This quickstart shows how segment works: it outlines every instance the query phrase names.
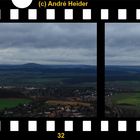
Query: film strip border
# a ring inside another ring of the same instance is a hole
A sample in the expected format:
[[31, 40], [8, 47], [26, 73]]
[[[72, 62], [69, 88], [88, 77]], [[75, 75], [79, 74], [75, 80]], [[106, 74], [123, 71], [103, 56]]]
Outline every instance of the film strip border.
[[24, 10], [20, 9], [9, 9], [11, 10], [0, 9], [0, 22], [11, 21], [28, 21], [26, 22], [35, 21], [55, 21], [59, 21], [60, 18], [61, 20], [62, 21], [83, 21], [83, 22], [87, 21], [91, 21], [95, 22], [100, 21], [106, 21], [104, 22], [111, 21], [133, 21], [139, 21], [140, 19], [140, 9], [129, 9], [125, 8], [115, 9], [100, 9], [96, 8], [98, 9], [47, 9], [43, 10], [35, 9], [28, 9]]
[[60, 123], [60, 122], [53, 120], [47, 120], [42, 122], [35, 120], [22, 121], [16, 120], [11, 120], [9, 121], [0, 121], [0, 133], [5, 132], [7, 133], [12, 132], [46, 132], [59, 132], [58, 126], [59, 127], [61, 127], [61, 132], [75, 132], [79, 133], [86, 132], [96, 133], [101, 132], [114, 132], [112, 133], [119, 132], [139, 132], [140, 134], [140, 120], [133, 121], [133, 122], [126, 120], [114, 120], [108, 121], [110, 120], [94, 121], [88, 120], [78, 121], [68, 120], [61, 122], [61, 126]]

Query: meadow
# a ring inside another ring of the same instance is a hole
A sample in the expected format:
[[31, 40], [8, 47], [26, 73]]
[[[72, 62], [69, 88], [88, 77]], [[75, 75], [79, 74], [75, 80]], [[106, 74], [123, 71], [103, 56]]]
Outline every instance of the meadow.
[[120, 105], [127, 105], [140, 106], [140, 92], [136, 92], [134, 93], [121, 93], [113, 95], [112, 98], [113, 103]]
[[32, 101], [30, 99], [18, 98], [2, 98], [4, 99], [0, 99], [0, 110], [2, 110], [6, 108], [12, 108], [22, 104], [26, 104]]

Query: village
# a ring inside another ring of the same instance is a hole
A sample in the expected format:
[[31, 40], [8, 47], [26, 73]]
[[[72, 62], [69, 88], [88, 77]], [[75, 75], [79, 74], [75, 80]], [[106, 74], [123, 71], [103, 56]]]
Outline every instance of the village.
[[[31, 87], [26, 88], [22, 89], [23, 92], [22, 91], [22, 96], [31, 99], [31, 102], [29, 103], [24, 104], [20, 104], [15, 107], [11, 108], [6, 108], [0, 111], [0, 116], [3, 117], [47, 117], [51, 118], [68, 117], [92, 117], [96, 116], [97, 103], [96, 100], [96, 91], [91, 88], [87, 89], [88, 88], [83, 89], [69, 88], [59, 88], [44, 88], [40, 89]], [[64, 95], [63, 97], [63, 92], [68, 93]], [[16, 88], [12, 89], [15, 90], [15, 89]], [[7, 86], [6, 89], [7, 91]]]

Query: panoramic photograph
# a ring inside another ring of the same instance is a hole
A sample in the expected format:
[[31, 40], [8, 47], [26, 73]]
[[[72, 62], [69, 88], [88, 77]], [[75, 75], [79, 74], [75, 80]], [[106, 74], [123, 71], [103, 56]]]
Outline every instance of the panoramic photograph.
[[105, 92], [105, 113], [106, 117], [136, 117], [140, 117], [140, 54], [140, 25], [136, 23], [107, 23], [105, 26], [105, 35], [106, 33], [105, 42], [105, 76], [106, 80], [105, 85], [106, 83]]
[[63, 23], [49, 23], [45, 24], [41, 23], [18, 23], [14, 24], [10, 23], [0, 24], [0, 117], [34, 117], [32, 118], [41, 117], [57, 118], [64, 117], [96, 117], [97, 111], [97, 102], [96, 98], [97, 94], [96, 89], [96, 82], [97, 76], [96, 72], [97, 54], [97, 48], [96, 39], [97, 33], [96, 28], [96, 24], [92, 23]]

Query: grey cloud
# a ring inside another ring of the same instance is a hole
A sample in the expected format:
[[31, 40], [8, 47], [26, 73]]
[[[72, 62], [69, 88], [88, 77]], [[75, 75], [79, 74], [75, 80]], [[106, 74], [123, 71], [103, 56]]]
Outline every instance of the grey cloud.
[[105, 33], [106, 35], [106, 44], [105, 42], [106, 50], [106, 64], [109, 65], [139, 65], [140, 63], [140, 29], [140, 25], [136, 23], [107, 23], [105, 27], [106, 27]]
[[10, 24], [12, 23], [7, 24], [3, 23], [5, 24], [0, 24], [0, 63], [3, 64], [7, 64], [11, 63], [12, 64], [21, 64], [30, 62], [46, 64], [87, 64], [91, 65], [96, 64], [96, 24], [77, 23], [77, 24], [73, 23], [69, 24], [68, 23], [50, 24], [40, 23], [42, 24], [26, 24], [28, 23], [20, 24]]
[[[65, 47], [63, 48], [70, 47], [85, 47], [86, 44], [87, 46], [92, 48], [93, 44], [95, 47], [96, 43], [96, 28], [92, 25], [94, 24], [64, 24], [60, 23], [62, 24], [30, 24], [10, 24], [6, 25], [4, 24], [0, 26], [0, 38], [1, 48], [4, 47], [29, 47], [36, 48], [34, 47], [41, 48], [48, 48]], [[10, 42], [8, 41], [9, 39], [10, 41]]]

